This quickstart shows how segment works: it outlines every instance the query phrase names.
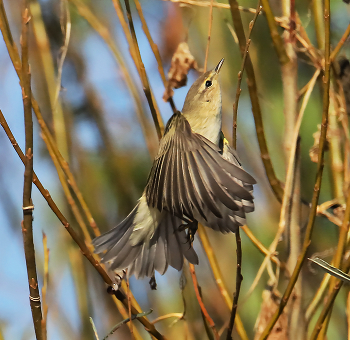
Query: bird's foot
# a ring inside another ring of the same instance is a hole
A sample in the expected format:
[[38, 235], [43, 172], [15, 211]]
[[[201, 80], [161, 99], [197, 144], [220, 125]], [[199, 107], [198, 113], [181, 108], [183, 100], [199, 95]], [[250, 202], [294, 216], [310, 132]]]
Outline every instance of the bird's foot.
[[183, 224], [179, 226], [179, 231], [183, 231], [187, 229], [187, 240], [190, 242], [191, 246], [194, 240], [194, 237], [197, 231], [198, 227], [198, 222], [195, 220], [185, 224]]

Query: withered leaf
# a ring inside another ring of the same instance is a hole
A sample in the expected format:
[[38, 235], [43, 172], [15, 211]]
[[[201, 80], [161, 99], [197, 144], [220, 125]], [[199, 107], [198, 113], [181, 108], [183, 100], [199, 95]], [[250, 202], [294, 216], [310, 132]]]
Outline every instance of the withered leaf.
[[163, 101], [168, 101], [170, 97], [174, 95], [173, 88], [177, 89], [186, 85], [187, 83], [187, 76], [190, 69], [194, 69], [198, 70], [198, 66], [196, 61], [190, 51], [187, 42], [183, 42], [178, 45], [177, 49], [174, 54], [171, 61], [171, 65], [170, 69], [168, 73], [168, 83], [163, 96]]
[[[259, 339], [261, 335], [271, 318], [274, 313], [279, 306], [280, 300], [279, 302], [280, 297], [277, 291], [273, 292], [268, 289], [265, 289], [262, 295], [263, 301], [261, 307], [260, 313], [257, 320], [255, 327], [255, 334], [254, 338], [255, 340]], [[287, 307], [279, 318], [276, 323], [269, 335], [268, 340], [288, 340], [288, 324]]]
[[[321, 125], [319, 125], [317, 126], [318, 130], [314, 133], [313, 132], [314, 144], [311, 148], [310, 147], [309, 154], [310, 158], [312, 162], [317, 163], [318, 161], [319, 145], [319, 141], [321, 133]], [[328, 149], [328, 141], [331, 136], [330, 130], [328, 128], [327, 135], [327, 139], [325, 147], [325, 151], [329, 150]]]

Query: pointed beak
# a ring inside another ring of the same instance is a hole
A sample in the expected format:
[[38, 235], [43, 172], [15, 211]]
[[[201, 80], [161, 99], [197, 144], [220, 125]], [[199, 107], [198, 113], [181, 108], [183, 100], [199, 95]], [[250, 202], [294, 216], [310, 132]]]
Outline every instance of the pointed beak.
[[222, 66], [224, 62], [224, 58], [223, 57], [215, 68], [214, 70], [217, 74], [219, 73]]

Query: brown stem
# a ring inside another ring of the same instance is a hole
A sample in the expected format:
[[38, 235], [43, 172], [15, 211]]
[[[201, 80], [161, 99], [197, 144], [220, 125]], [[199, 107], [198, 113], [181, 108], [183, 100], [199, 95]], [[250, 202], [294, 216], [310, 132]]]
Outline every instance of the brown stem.
[[249, 27], [249, 32], [247, 37], [247, 41], [243, 56], [240, 70], [238, 74], [238, 78], [235, 101], [233, 105], [233, 133], [232, 144], [235, 150], [236, 148], [237, 136], [237, 121], [238, 103], [241, 92], [241, 83], [244, 70], [248, 53], [249, 53], [249, 48], [251, 41], [251, 36], [253, 28], [259, 15], [262, 8], [261, 5], [261, 0], [259, 0], [258, 3], [257, 7], [256, 12], [252, 21], [250, 22]]
[[267, 20], [273, 44], [277, 54], [279, 61], [281, 65], [288, 63], [289, 59], [282, 39], [278, 31], [277, 26], [274, 15], [273, 14], [268, 0], [262, 0], [263, 9]]
[[133, 47], [135, 55], [137, 61], [136, 65], [142, 82], [144, 92], [148, 102], [154, 122], [157, 132], [159, 140], [164, 132], [164, 127], [161, 116], [154, 97], [152, 93], [148, 79], [143, 62], [141, 56], [134, 27], [130, 6], [129, 0], [125, 0], [125, 3], [130, 30], [132, 38]]
[[200, 295], [199, 287], [195, 271], [194, 265], [190, 263], [189, 264], [189, 268], [193, 283], [196, 296], [202, 312], [204, 316], [212, 330], [215, 338], [216, 340], [220, 339], [214, 322], [207, 311], [202, 300], [201, 293]]
[[234, 294], [232, 307], [230, 319], [229, 323], [227, 336], [226, 339], [228, 340], [232, 340], [232, 332], [235, 321], [236, 314], [237, 310], [238, 302], [239, 295], [242, 281], [243, 281], [243, 277], [241, 273], [242, 261], [242, 253], [241, 240], [239, 228], [238, 228], [235, 234], [236, 240], [237, 265], [236, 274], [236, 290]]
[[[311, 336], [309, 340], [316, 340], [322, 328], [323, 328], [324, 322], [327, 317], [331, 312], [334, 301], [343, 283], [344, 282], [332, 277], [331, 280], [335, 279], [332, 286], [331, 284], [331, 289], [326, 299], [325, 300], [326, 302], [317, 321]], [[346, 235], [349, 229], [350, 211], [350, 189], [349, 187], [347, 197], [346, 208], [342, 225], [341, 230], [341, 234]], [[347, 273], [350, 268], [350, 256], [342, 267], [341, 270]], [[340, 262], [334, 265], [339, 267]], [[339, 241], [341, 238], [339, 236]], [[342, 250], [344, 249], [342, 245]]]
[[206, 49], [205, 55], [204, 68], [204, 72], [208, 71], [207, 70], [207, 66], [209, 51], [211, 36], [212, 27], [213, 15], [213, 0], [210, 1], [209, 14], [209, 18], [208, 33]]
[[[265, 137], [262, 118], [262, 114], [258, 96], [257, 86], [252, 62], [248, 53], [246, 61], [246, 69], [248, 88], [252, 105], [252, 110], [255, 122], [256, 131], [263, 164], [271, 187], [278, 201], [282, 202], [283, 190], [280, 182], [276, 177], [269, 154]], [[234, 27], [238, 37], [241, 54], [243, 57], [245, 48], [247, 43], [237, 0], [229, 0]]]
[[282, 313], [290, 297], [301, 270], [302, 265], [305, 259], [307, 251], [311, 242], [311, 238], [317, 210], [317, 206], [319, 197], [324, 164], [324, 153], [326, 141], [326, 136], [328, 124], [329, 98], [330, 80], [330, 0], [325, 0], [325, 22], [326, 26], [325, 35], [325, 62], [324, 79], [323, 110], [321, 130], [321, 134], [319, 144], [319, 148], [316, 180], [310, 210], [308, 223], [306, 228], [305, 235], [300, 255], [299, 254], [298, 259], [290, 280], [284, 293], [279, 307], [274, 314], [268, 324], [261, 336], [259, 340], [266, 339], [274, 326], [277, 320]]
[[[138, 0], [134, 0], [135, 5], [137, 10], [142, 24], [142, 28], [148, 40], [153, 53], [156, 59], [158, 66], [158, 73], [159, 71], [164, 86], [166, 90], [167, 87], [167, 82], [162, 62], [157, 44], [155, 44], [149, 31], [147, 23], [144, 17], [141, 5], [139, 1]], [[168, 101], [174, 113], [177, 112], [173, 99], [170, 95]]]
[[[33, 173], [33, 182], [37, 187], [45, 199], [52, 210], [57, 216], [72, 238], [79, 247], [82, 253], [98, 272], [106, 284], [113, 285], [113, 282], [105, 270], [95, 258], [88, 248], [86, 244], [78, 235], [70, 225], [68, 221], [59, 209], [51, 197], [50, 193], [45, 189], [35, 173]], [[8, 137], [23, 163], [25, 162], [25, 157], [23, 153], [17, 143], [6, 122], [6, 121], [0, 109], [0, 123], [5, 131]], [[159, 337], [159, 333], [154, 326], [149, 322], [147, 318], [143, 317], [138, 319], [145, 327], [148, 331], [158, 339], [164, 339], [164, 337]], [[124, 304], [125, 308], [128, 308], [128, 303], [127, 299], [119, 299]], [[132, 306], [132, 314], [139, 314], [138, 310]], [[122, 291], [120, 294], [123, 295]]]
[[23, 192], [23, 213], [22, 232], [24, 244], [24, 250], [26, 262], [29, 288], [29, 297], [36, 339], [39, 340], [43, 339], [42, 328], [42, 316], [40, 296], [37, 275], [35, 256], [35, 252], [33, 240], [33, 212], [34, 208], [31, 196], [32, 192], [33, 164], [33, 128], [31, 98], [31, 78], [28, 54], [28, 29], [30, 18], [29, 13], [28, 0], [23, 0], [22, 17], [21, 51], [22, 53], [22, 78], [21, 82], [23, 102], [24, 112], [25, 138], [25, 166]]

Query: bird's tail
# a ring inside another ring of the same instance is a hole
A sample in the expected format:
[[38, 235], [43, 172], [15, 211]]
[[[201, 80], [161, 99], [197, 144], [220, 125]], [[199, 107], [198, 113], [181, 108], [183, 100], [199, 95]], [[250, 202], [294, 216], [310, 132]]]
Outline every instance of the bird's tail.
[[183, 223], [180, 219], [173, 216], [165, 211], [161, 212], [154, 208], [148, 208], [144, 194], [136, 206], [128, 216], [117, 226], [108, 232], [100, 236], [93, 240], [93, 244], [95, 248], [95, 252], [100, 254], [104, 252], [102, 262], [106, 263], [112, 271], [116, 271], [128, 268], [128, 275], [134, 274], [137, 278], [141, 278], [145, 276], [151, 277], [156, 269], [161, 274], [165, 273], [169, 265], [178, 270], [182, 269], [184, 257], [190, 262], [194, 264], [198, 264], [198, 258], [196, 253], [189, 242], [185, 231], [180, 231], [179, 226]]

